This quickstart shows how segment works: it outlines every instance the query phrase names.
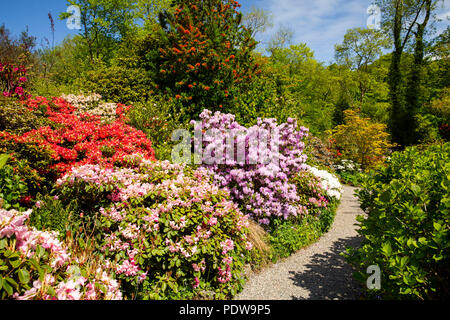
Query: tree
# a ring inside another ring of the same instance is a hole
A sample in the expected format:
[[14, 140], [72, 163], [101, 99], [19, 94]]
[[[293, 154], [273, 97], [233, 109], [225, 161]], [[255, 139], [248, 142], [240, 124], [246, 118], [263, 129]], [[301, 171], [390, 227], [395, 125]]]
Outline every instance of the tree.
[[257, 34], [265, 32], [269, 28], [273, 27], [273, 16], [268, 12], [263, 9], [252, 6], [251, 11], [243, 17], [243, 23], [251, 32], [252, 37], [255, 38]]
[[[413, 144], [417, 138], [414, 133], [416, 127], [415, 118], [419, 102], [420, 90], [418, 90], [421, 78], [420, 74], [423, 63], [423, 54], [424, 44], [423, 39], [432, 12], [436, 7], [438, 0], [377, 0], [375, 3], [381, 7], [383, 14], [383, 28], [392, 36], [394, 47], [389, 75], [389, 81], [391, 101], [392, 104], [389, 128], [393, 138], [393, 140], [404, 146]], [[404, 76], [401, 71], [401, 64], [402, 56], [405, 50], [411, 43], [414, 38], [413, 44], [415, 55], [413, 66], [410, 72], [410, 78], [407, 98], [403, 93], [402, 85]]]
[[257, 44], [251, 36], [251, 31], [241, 24], [243, 15], [238, 11], [240, 4], [233, 0], [174, 0], [174, 13], [166, 11], [160, 15], [160, 21], [162, 28], [160, 54], [158, 66], [159, 71], [155, 80], [161, 92], [170, 94], [182, 104], [181, 111], [191, 119], [197, 117], [204, 108], [225, 111], [232, 107], [235, 99], [248, 83], [252, 81], [258, 66], [253, 61], [252, 52]]
[[344, 112], [345, 124], [337, 126], [332, 132], [333, 139], [336, 140], [336, 145], [346, 159], [352, 160], [362, 165], [363, 169], [373, 167], [383, 162], [389, 151], [393, 146], [389, 141], [389, 135], [386, 131], [386, 125], [372, 122], [369, 118], [361, 118], [357, 112], [353, 110], [347, 110]]
[[4, 24], [0, 26], [0, 62], [7, 63], [18, 63], [26, 65], [30, 64], [32, 59], [32, 52], [36, 45], [36, 37], [30, 36], [28, 32], [28, 28], [20, 34], [20, 38], [16, 39], [11, 35], [9, 31]]
[[293, 30], [289, 28], [284, 26], [280, 26], [276, 33], [271, 38], [267, 47], [268, 51], [273, 54], [273, 51], [284, 47], [291, 44], [294, 34]]
[[171, 6], [170, 7], [171, 0], [135, 0], [136, 4], [134, 8], [134, 14], [135, 18], [144, 22], [144, 31], [151, 31], [153, 25], [158, 23], [159, 14], [165, 10], [170, 10]]
[[[135, 0], [67, 0], [68, 5], [75, 5], [80, 8], [81, 16], [81, 26], [80, 35], [84, 40], [87, 47], [91, 63], [93, 63], [94, 59], [106, 61], [113, 56], [114, 47], [130, 30], [134, 25], [135, 14], [134, 16]], [[64, 20], [70, 18], [70, 14], [65, 12], [60, 14], [60, 19]]]
[[338, 63], [346, 66], [353, 70], [361, 70], [366, 71], [368, 66], [371, 64], [382, 55], [383, 49], [387, 49], [391, 46], [389, 38], [383, 33], [374, 29], [369, 29], [355, 28], [347, 30], [346, 34], [345, 34], [343, 43], [335, 46], [335, 56]]

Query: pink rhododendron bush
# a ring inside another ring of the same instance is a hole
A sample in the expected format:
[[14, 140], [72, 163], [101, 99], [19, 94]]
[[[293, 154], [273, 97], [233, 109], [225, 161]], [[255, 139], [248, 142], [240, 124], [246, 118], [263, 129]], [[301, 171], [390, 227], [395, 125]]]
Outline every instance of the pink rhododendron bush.
[[61, 199], [77, 199], [83, 217], [88, 223], [88, 233], [94, 234], [98, 255], [109, 262], [114, 271], [115, 278], [119, 280], [124, 297], [128, 299], [188, 299], [197, 297], [221, 299], [235, 295], [240, 288], [243, 280], [242, 271], [252, 245], [247, 239], [248, 227], [248, 216], [243, 214], [231, 200], [228, 192], [213, 184], [207, 171], [203, 169], [194, 170], [180, 165], [146, 160], [136, 155], [125, 157], [121, 168], [106, 168], [96, 165], [89, 165], [73, 168], [71, 173], [57, 181]]
[[107, 265], [103, 264], [96, 267], [90, 264], [88, 268], [83, 268], [77, 256], [73, 254], [67, 246], [59, 240], [56, 232], [39, 231], [26, 224], [32, 210], [24, 212], [0, 209], [0, 299], [35, 300], [87, 300], [110, 299], [122, 299], [122, 294], [119, 288], [119, 283], [110, 276]]
[[[297, 120], [289, 118], [287, 123], [277, 124], [276, 119], [259, 119], [257, 125], [250, 128], [245, 128], [235, 121], [235, 116], [231, 114], [213, 113], [206, 109], [200, 116], [201, 122], [192, 122], [197, 132], [204, 132], [201, 143], [196, 136], [195, 145], [201, 144], [204, 150], [203, 155], [206, 162], [201, 165], [214, 173], [214, 179], [220, 186], [229, 189], [234, 201], [240, 204], [240, 208], [261, 224], [268, 225], [275, 219], [287, 219], [305, 214], [304, 206], [300, 205], [296, 185], [290, 181], [294, 177], [300, 172], [308, 168], [305, 164], [307, 157], [303, 152], [305, 146], [303, 140], [308, 134], [308, 129], [303, 127], [297, 128]], [[239, 149], [245, 146], [245, 150], [239, 158]], [[233, 146], [228, 142], [234, 138]]]

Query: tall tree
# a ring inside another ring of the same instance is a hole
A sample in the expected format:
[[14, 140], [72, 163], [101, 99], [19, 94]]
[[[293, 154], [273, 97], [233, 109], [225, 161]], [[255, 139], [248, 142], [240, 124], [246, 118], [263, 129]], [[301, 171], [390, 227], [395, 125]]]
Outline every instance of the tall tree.
[[[392, 105], [389, 128], [391, 132], [393, 140], [403, 146], [409, 145], [415, 143], [415, 115], [417, 110], [420, 91], [413, 89], [420, 83], [420, 72], [423, 61], [423, 40], [432, 10], [435, 9], [436, 5], [439, 0], [377, 0], [376, 3], [381, 7], [383, 15], [382, 23], [385, 30], [391, 34], [394, 45], [389, 75], [390, 96]], [[406, 98], [404, 94], [402, 86], [404, 82], [404, 76], [401, 71], [401, 63], [403, 54], [406, 48], [411, 45], [414, 47], [416, 52], [414, 66], [410, 74], [412, 75]], [[413, 104], [409, 104], [412, 100]]]
[[335, 57], [338, 63], [347, 67], [352, 70], [355, 70], [359, 89], [359, 103], [361, 104], [363, 101], [370, 88], [371, 78], [368, 71], [369, 65], [373, 63], [382, 55], [383, 51], [391, 46], [389, 38], [382, 32], [372, 29], [355, 28], [347, 30], [342, 43], [335, 46]]
[[243, 23], [252, 33], [252, 37], [255, 38], [257, 34], [265, 32], [269, 28], [273, 27], [273, 16], [268, 12], [263, 9], [259, 8], [253, 6], [250, 12], [246, 14], [243, 18]]
[[[74, 5], [80, 7], [81, 19], [81, 26], [80, 35], [84, 40], [89, 52], [89, 57], [92, 63], [96, 59], [106, 60], [112, 56], [114, 46], [129, 32], [131, 27], [134, 26], [135, 13], [134, 9], [136, 4], [134, 0], [67, 0], [68, 5]], [[69, 19], [72, 15], [66, 12], [60, 13], [60, 20]]]
[[205, 107], [214, 110], [227, 110], [232, 105], [239, 94], [251, 80], [258, 66], [253, 61], [252, 52], [257, 44], [251, 36], [251, 31], [241, 24], [242, 20], [242, 15], [239, 11], [240, 4], [233, 0], [173, 0], [173, 13], [166, 11], [160, 16], [160, 22], [162, 27], [159, 68], [156, 83], [163, 92], [170, 93], [182, 106], [183, 113], [192, 119], [197, 116]]

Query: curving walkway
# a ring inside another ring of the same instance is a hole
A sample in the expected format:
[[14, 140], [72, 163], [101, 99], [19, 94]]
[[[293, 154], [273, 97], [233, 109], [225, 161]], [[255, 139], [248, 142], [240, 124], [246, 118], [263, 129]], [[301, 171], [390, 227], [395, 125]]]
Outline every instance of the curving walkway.
[[271, 266], [260, 273], [250, 277], [243, 291], [235, 299], [240, 300], [302, 300], [306, 299], [313, 300], [339, 300], [358, 299], [358, 283], [352, 278], [352, 270], [340, 253], [345, 252], [346, 247], [359, 245], [361, 240], [356, 231], [356, 216], [363, 213], [354, 194], [355, 188], [345, 185], [342, 198], [332, 229], [315, 243], [306, 248], [301, 250], [285, 260]]

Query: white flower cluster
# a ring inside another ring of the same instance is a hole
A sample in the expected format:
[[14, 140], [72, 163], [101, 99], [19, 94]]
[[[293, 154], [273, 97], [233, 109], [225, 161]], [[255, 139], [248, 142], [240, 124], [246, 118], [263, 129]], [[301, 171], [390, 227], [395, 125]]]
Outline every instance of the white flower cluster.
[[333, 169], [340, 172], [345, 171], [343, 172], [348, 172], [361, 171], [360, 167], [362, 167], [357, 163], [356, 163], [351, 160], [344, 160], [346, 159], [342, 160], [337, 164], [333, 166]]
[[342, 186], [337, 177], [327, 171], [323, 170], [320, 170], [314, 167], [310, 167], [309, 170], [313, 175], [319, 178], [320, 178], [322, 187], [326, 190], [329, 197], [333, 197], [337, 199], [338, 201], [341, 197], [342, 193]]
[[102, 121], [111, 122], [115, 120], [117, 115], [116, 116], [117, 103], [111, 103], [101, 102], [102, 95], [97, 94], [93, 94], [88, 96], [71, 94], [67, 95], [63, 94], [61, 97], [75, 107], [76, 107], [76, 114], [80, 114], [87, 113], [101, 117]]

